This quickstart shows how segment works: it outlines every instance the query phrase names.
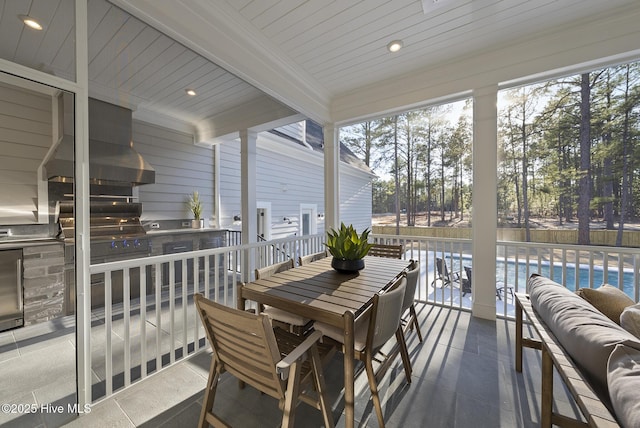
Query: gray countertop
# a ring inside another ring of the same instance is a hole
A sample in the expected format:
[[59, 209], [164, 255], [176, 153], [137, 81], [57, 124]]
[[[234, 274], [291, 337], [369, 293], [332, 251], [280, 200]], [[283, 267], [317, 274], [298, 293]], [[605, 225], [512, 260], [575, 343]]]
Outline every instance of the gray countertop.
[[12, 240], [0, 241], [0, 250], [12, 249], [16, 249], [28, 247], [44, 245], [58, 243], [63, 244], [62, 240], [51, 238], [43, 238], [28, 238], [16, 239]]
[[[40, 237], [26, 237], [14, 236], [9, 240], [0, 240], [0, 250], [16, 249], [35, 246], [53, 244], [58, 243], [63, 245], [64, 241], [60, 239]], [[226, 232], [228, 229], [206, 228], [197, 229], [187, 228], [182, 228], [180, 229], [156, 229], [147, 231], [147, 236], [158, 236], [176, 234], [188, 234], [214, 232]]]
[[189, 228], [182, 228], [178, 229], [157, 229], [147, 230], [147, 235], [154, 236], [154, 235], [175, 234], [195, 233], [218, 232], [226, 232], [228, 229], [206, 228], [195, 229]]

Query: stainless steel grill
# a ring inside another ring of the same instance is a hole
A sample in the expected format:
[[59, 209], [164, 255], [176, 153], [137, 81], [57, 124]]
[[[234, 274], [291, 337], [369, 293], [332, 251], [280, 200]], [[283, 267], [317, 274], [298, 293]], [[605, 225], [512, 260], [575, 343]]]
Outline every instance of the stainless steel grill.
[[[90, 205], [90, 228], [91, 264], [97, 264], [150, 256], [151, 252], [151, 242], [140, 222], [140, 217], [143, 204], [117, 201], [92, 201]], [[66, 285], [68, 299], [66, 303], [68, 313], [72, 312], [75, 307], [75, 283], [73, 274], [75, 219], [73, 213], [73, 201], [58, 202], [58, 221], [61, 231], [61, 236], [65, 241], [65, 261], [67, 266]], [[104, 274], [98, 274], [91, 277], [92, 308], [104, 307]], [[117, 303], [123, 300], [122, 290], [123, 282], [122, 272], [115, 272], [112, 276], [112, 289], [113, 303]], [[139, 270], [134, 268], [131, 272], [131, 298], [139, 297]], [[149, 280], [147, 290], [151, 292], [151, 285]]]
[[[92, 201], [90, 204], [90, 226], [91, 240], [112, 240], [136, 238], [145, 235], [146, 233], [140, 222], [140, 216], [142, 212], [142, 203], [114, 201]], [[74, 238], [75, 225], [73, 201], [60, 201], [57, 208], [58, 221], [61, 228], [61, 233], [65, 240]]]

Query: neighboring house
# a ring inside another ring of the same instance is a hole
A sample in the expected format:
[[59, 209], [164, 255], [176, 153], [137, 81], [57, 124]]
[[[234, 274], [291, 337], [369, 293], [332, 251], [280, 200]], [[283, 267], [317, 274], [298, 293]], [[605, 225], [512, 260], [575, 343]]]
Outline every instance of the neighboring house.
[[[303, 121], [266, 132], [259, 133], [257, 137], [257, 174], [256, 193], [258, 216], [258, 234], [267, 239], [275, 239], [289, 236], [324, 233], [324, 159], [321, 126], [311, 121]], [[343, 222], [352, 224], [359, 229], [371, 226], [372, 208], [372, 194], [371, 183], [374, 176], [371, 170], [346, 147], [341, 144], [340, 193], [340, 215]], [[219, 170], [219, 224], [221, 228], [240, 229], [242, 224], [236, 219], [240, 216], [241, 206], [240, 145], [238, 141], [220, 143]]]

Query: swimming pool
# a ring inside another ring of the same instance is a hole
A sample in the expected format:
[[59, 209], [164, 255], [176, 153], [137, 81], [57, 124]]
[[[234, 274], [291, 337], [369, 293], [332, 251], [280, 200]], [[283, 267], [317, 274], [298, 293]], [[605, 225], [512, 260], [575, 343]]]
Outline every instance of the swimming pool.
[[[550, 266], [548, 262], [542, 262], [539, 267], [537, 262], [529, 262], [529, 275], [536, 273], [552, 279], [556, 282], [563, 284], [570, 290], [575, 291], [576, 277], [576, 269], [574, 264], [566, 263], [565, 277], [563, 282], [563, 269], [561, 263]], [[527, 263], [524, 261], [520, 261], [516, 264], [514, 260], [509, 260], [506, 262], [507, 276], [507, 282], [510, 286], [516, 283], [515, 279], [517, 274], [519, 290], [524, 290], [527, 278]], [[605, 283], [618, 287], [620, 282], [619, 273], [617, 266], [608, 268], [606, 281], [604, 277], [604, 270], [599, 266], [593, 266], [593, 283], [595, 287]], [[635, 300], [634, 274], [632, 270], [627, 271], [623, 269], [622, 276], [622, 288], [625, 293]], [[578, 283], [580, 288], [589, 287], [589, 266], [578, 265]], [[505, 260], [498, 260], [496, 268], [497, 281], [504, 281], [505, 275]]]
[[[575, 292], [576, 276], [575, 264], [566, 262], [564, 276], [562, 263], [559, 259], [551, 266], [548, 261], [541, 261], [539, 267], [536, 259], [528, 262], [529, 270], [525, 260], [518, 260], [517, 265], [515, 259], [506, 259], [506, 282], [508, 286], [515, 287], [517, 277], [517, 287], [515, 291], [524, 292], [529, 274], [536, 273], [552, 279], [556, 282], [564, 285], [570, 290]], [[593, 288], [605, 283], [618, 287], [621, 281], [623, 291], [634, 300], [636, 300], [635, 294], [634, 273], [632, 269], [624, 269], [620, 279], [618, 265], [609, 263], [606, 280], [602, 265], [593, 265]], [[578, 282], [579, 288], [589, 287], [589, 265], [578, 265]], [[472, 257], [467, 254], [460, 255], [453, 254], [453, 270], [459, 270], [460, 260], [464, 266], [472, 266]], [[500, 283], [505, 283], [505, 259], [496, 259], [496, 280]], [[451, 258], [451, 254], [437, 252], [436, 257], [444, 256], [447, 260]], [[434, 256], [429, 254], [430, 265]]]

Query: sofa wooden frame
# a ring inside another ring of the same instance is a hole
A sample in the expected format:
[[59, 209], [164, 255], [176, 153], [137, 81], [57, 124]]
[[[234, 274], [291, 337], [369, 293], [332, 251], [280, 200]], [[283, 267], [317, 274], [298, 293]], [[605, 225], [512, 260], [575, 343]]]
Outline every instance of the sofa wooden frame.
[[[541, 415], [541, 427], [549, 427], [553, 424], [562, 427], [620, 427], [614, 417], [598, 397], [564, 349], [558, 340], [533, 308], [528, 294], [516, 293], [515, 298], [516, 333], [515, 366], [517, 372], [522, 372], [523, 351], [524, 347], [542, 350]], [[587, 422], [558, 414], [553, 412], [553, 372], [554, 366], [562, 378]], [[523, 313], [535, 331], [539, 339], [523, 337]]]

